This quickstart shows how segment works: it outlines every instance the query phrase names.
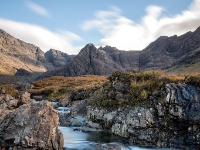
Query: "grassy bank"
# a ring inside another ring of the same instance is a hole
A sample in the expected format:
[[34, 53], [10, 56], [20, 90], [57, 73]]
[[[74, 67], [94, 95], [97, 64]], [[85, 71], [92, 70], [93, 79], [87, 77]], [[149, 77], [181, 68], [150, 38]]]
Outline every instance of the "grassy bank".
[[38, 95], [42, 94], [46, 94], [48, 100], [59, 100], [63, 98], [70, 93], [79, 89], [83, 89], [85, 90], [93, 88], [97, 88], [107, 81], [107, 77], [103, 76], [86, 75], [84, 76], [74, 77], [70, 77], [56, 76], [33, 82], [32, 83], [34, 86], [34, 88], [28, 91], [32, 94]]

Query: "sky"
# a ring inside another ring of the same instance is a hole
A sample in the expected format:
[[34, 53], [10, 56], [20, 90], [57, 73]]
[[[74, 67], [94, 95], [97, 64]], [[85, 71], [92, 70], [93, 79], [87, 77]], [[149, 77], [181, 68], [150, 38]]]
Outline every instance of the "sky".
[[181, 35], [189, 31], [193, 31], [200, 26], [200, 0], [131, 0], [61, 0], [57, 1], [49, 0], [2, 0], [0, 7], [0, 29], [2, 29], [13, 36], [26, 42], [31, 43], [41, 48], [45, 52], [52, 48], [70, 54], [77, 54], [87, 43], [93, 43], [96, 47], [109, 45], [110, 46], [116, 47], [120, 50], [141, 50], [161, 36], [166, 36]]

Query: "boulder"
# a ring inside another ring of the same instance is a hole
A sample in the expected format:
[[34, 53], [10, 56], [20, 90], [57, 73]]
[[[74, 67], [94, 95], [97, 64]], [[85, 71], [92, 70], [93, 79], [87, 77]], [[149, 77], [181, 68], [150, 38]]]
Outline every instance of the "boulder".
[[35, 95], [31, 97], [37, 101], [40, 101], [44, 99], [42, 95]]
[[[52, 150], [54, 149], [59, 150], [63, 149], [64, 139], [63, 141], [63, 136], [61, 132], [58, 128], [59, 124], [58, 119], [58, 111], [54, 110], [52, 106], [49, 102], [45, 101], [40, 101], [42, 102], [31, 104], [24, 104], [17, 108], [11, 111], [7, 110], [5, 114], [2, 116], [1, 114], [0, 129], [0, 143], [2, 150], [3, 148], [10, 149], [47, 149]], [[5, 111], [1, 109], [0, 111]]]
[[29, 93], [26, 91], [20, 91], [19, 96], [20, 101], [22, 104], [26, 104], [30, 103], [30, 93]]
[[68, 96], [66, 96], [66, 97], [60, 100], [59, 99], [58, 106], [63, 107], [67, 107], [65, 106], [69, 105], [70, 101]]
[[20, 100], [14, 98], [10, 95], [5, 93], [5, 91], [1, 91], [2, 94], [0, 94], [0, 109], [11, 110], [12, 110], [18, 107]]

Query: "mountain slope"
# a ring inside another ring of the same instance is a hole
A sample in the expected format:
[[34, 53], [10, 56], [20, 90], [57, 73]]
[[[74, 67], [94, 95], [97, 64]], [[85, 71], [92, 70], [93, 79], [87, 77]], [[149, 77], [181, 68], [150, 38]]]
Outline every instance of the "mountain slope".
[[58, 68], [63, 66], [71, 62], [75, 56], [76, 55], [69, 55], [60, 51], [52, 49], [51, 49], [45, 53], [45, 58], [55, 67], [53, 68]]
[[98, 49], [92, 44], [88, 44], [83, 48], [82, 48], [78, 55], [67, 65], [58, 69], [44, 73], [40, 78], [44, 78], [52, 76], [76, 76], [89, 74], [96, 75], [106, 75], [110, 74], [114, 71], [121, 70], [121, 71], [125, 70], [123, 67], [113, 61], [111, 57], [108, 55], [107, 55], [105, 51]]
[[[12, 80], [16, 81], [20, 79], [21, 80], [29, 81], [29, 79], [31, 80], [35, 79], [38, 75], [38, 73], [44, 72], [48, 70], [53, 70], [54, 68], [51, 63], [48, 62], [44, 56], [44, 52], [38, 47], [32, 44], [26, 43], [20, 40], [15, 38], [4, 31], [0, 29], [0, 79], [4, 80], [2, 82], [6, 81], [6, 77], [10, 78], [9, 79], [13, 78]], [[22, 77], [21, 71], [22, 73], [24, 69], [28, 72], [33, 73], [30, 75], [25, 77], [24, 74]], [[18, 77], [19, 74], [19, 79]]]
[[105, 48], [101, 47], [98, 49], [103, 50], [112, 58], [113, 61], [121, 66], [126, 70], [130, 70], [133, 69], [138, 70], [139, 62], [139, 57], [140, 51], [127, 51], [119, 50], [115, 47], [107, 46], [103, 47]]
[[193, 72], [193, 73], [198, 72], [200, 72], [200, 48], [197, 49], [184, 56], [178, 61], [174, 63], [170, 66], [166, 68], [163, 68], [168, 72], [179, 74], [189, 74]]
[[38, 47], [32, 44], [27, 43], [12, 36], [0, 29], [0, 80], [0, 84], [17, 82], [18, 81], [29, 82], [34, 80], [43, 73], [47, 71], [51, 71], [63, 66], [67, 64], [73, 60], [74, 56], [75, 55], [69, 55], [59, 51], [51, 49], [45, 53]]
[[195, 50], [200, 47], [200, 27], [193, 32], [187, 32], [187, 33], [180, 36], [176, 36], [176, 35], [171, 37], [163, 36], [159, 38], [155, 41], [150, 44], [142, 51], [141, 52], [139, 58], [139, 66], [140, 70], [142, 70], [149, 69], [147, 70], [154, 69], [159, 69], [167, 66], [170, 65], [175, 62], [180, 58], [188, 54], [192, 51]]
[[12, 73], [17, 71], [17, 69], [22, 68], [29, 71], [34, 72], [43, 72], [48, 70], [52, 70], [55, 68], [45, 59], [44, 54], [44, 52], [38, 47], [32, 44], [26, 43], [20, 40], [13, 37], [4, 31], [2, 30], [0, 30], [0, 52], [1, 66], [10, 66], [10, 69], [9, 69]]

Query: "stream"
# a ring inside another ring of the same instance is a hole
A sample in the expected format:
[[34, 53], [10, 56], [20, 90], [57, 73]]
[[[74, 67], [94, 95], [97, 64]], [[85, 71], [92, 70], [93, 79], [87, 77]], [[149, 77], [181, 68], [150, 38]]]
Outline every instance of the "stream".
[[[64, 136], [64, 149], [67, 150], [101, 150], [108, 146], [113, 146], [111, 145], [117, 146], [117, 150], [120, 147], [121, 150], [155, 150], [151, 148], [144, 148], [133, 146], [128, 145], [128, 140], [127, 140], [124, 138], [107, 133], [93, 132], [82, 132], [79, 130], [75, 130], [78, 128], [76, 127], [62, 127], [60, 126], [59, 128], [62, 132]], [[60, 112], [65, 113], [70, 113], [70, 108], [68, 107], [59, 107], [56, 109]], [[168, 150], [170, 149], [162, 148], [159, 149], [155, 149], [158, 150]], [[115, 147], [112, 147], [112, 149], [115, 149]]]
[[[127, 142], [121, 140], [122, 138], [117, 136], [111, 135], [104, 133], [99, 133], [91, 132], [87, 133], [79, 131], [74, 131], [74, 128], [72, 127], [59, 127], [59, 128], [62, 132], [64, 136], [64, 149], [67, 150], [101, 150], [97, 148], [98, 143], [100, 143], [104, 145], [104, 146], [109, 145], [117, 145], [122, 148], [120, 149], [123, 150], [154, 150], [150, 148], [141, 148], [139, 147], [122, 144], [122, 143]], [[170, 149], [166, 149], [162, 148], [163, 149], [155, 149], [158, 150], [168, 150]]]

